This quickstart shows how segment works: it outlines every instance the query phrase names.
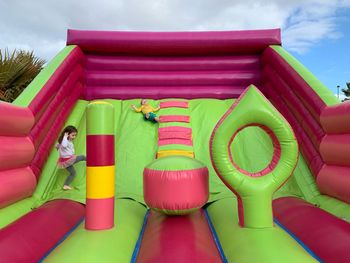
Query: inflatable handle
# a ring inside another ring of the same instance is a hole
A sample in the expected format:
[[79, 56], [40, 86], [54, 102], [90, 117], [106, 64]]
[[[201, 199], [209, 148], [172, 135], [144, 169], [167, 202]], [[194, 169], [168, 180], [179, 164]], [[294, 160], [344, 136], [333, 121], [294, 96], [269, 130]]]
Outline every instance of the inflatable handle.
[[[236, 101], [219, 121], [213, 131], [210, 142], [210, 153], [213, 166], [217, 174], [222, 180], [236, 195], [238, 199], [239, 215], [239, 222], [241, 226], [252, 228], [273, 227], [272, 202], [272, 195], [287, 179], [292, 173], [296, 165], [298, 157], [298, 145], [292, 129], [288, 123], [283, 117], [263, 95], [255, 86], [251, 85], [245, 91]], [[251, 173], [241, 168], [233, 161], [230, 150], [230, 145], [238, 132], [248, 126], [258, 126], [268, 133], [273, 143], [274, 149], [272, 161], [266, 168], [259, 172], [255, 173]]]

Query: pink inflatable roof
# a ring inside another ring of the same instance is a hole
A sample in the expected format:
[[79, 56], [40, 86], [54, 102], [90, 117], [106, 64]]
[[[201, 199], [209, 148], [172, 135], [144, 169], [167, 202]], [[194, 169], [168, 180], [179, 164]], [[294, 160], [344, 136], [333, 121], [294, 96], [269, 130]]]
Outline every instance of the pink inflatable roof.
[[84, 51], [92, 53], [109, 53], [130, 54], [153, 55], [197, 55], [224, 54], [261, 53], [267, 46], [275, 44], [280, 46], [281, 42], [280, 29], [257, 30], [235, 31], [218, 31], [196, 32], [137, 32], [115, 31], [91, 31], [75, 30], [69, 29], [67, 33], [67, 45], [77, 45]]

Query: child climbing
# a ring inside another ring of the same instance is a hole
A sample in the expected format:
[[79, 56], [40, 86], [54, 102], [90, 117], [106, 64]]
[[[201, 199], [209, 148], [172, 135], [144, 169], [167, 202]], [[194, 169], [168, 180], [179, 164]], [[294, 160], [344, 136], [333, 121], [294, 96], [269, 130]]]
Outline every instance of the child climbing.
[[159, 122], [159, 118], [154, 112], [158, 111], [160, 108], [161, 107], [154, 108], [148, 104], [146, 99], [142, 99], [141, 102], [141, 106], [142, 107], [138, 108], [134, 105], [131, 106], [134, 111], [137, 112], [142, 112], [144, 116], [145, 119], [154, 122], [154, 123]]
[[77, 129], [73, 126], [66, 126], [58, 139], [58, 143], [56, 146], [59, 152], [59, 156], [58, 165], [59, 168], [64, 169], [64, 168], [69, 172], [69, 176], [67, 178], [64, 183], [63, 190], [71, 190], [72, 188], [70, 184], [76, 176], [76, 172], [73, 165], [81, 161], [86, 161], [86, 157], [83, 155], [76, 156], [75, 153], [73, 141], [77, 135]]

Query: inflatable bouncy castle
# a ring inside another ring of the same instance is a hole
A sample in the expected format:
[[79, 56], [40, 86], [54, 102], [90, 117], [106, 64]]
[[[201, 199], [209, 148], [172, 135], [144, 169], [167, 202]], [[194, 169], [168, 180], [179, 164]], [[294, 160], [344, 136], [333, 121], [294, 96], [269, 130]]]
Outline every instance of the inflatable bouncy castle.
[[[182, 32], [125, 32], [68, 30], [67, 45], [42, 71], [13, 103], [0, 102], [0, 262], [269, 262], [350, 262], [350, 104], [340, 102], [325, 86], [281, 46], [280, 29], [244, 31]], [[73, 190], [61, 189], [69, 173], [57, 167], [58, 153], [54, 145], [66, 125], [74, 125], [79, 130], [74, 143], [76, 153], [86, 155], [88, 161], [75, 164], [77, 174], [72, 183]], [[153, 121], [139, 113], [145, 98], [154, 112]]]

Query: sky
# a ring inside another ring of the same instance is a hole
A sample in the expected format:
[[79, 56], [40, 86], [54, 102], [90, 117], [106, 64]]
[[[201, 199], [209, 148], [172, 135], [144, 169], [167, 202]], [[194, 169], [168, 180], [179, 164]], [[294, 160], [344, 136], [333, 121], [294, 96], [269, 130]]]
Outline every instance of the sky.
[[0, 48], [33, 50], [35, 55], [49, 61], [65, 46], [67, 28], [98, 30], [166, 31], [240, 30], [282, 28], [282, 39], [283, 47], [299, 60], [303, 64], [321, 81], [336, 94], [338, 85], [343, 89], [350, 80], [350, 0], [271, 0], [267, 1], [257, 0], [247, 0], [243, 1], [233, 0], [111, 0], [33, 0], [29, 1], [21, 0], [0, 0]]

